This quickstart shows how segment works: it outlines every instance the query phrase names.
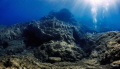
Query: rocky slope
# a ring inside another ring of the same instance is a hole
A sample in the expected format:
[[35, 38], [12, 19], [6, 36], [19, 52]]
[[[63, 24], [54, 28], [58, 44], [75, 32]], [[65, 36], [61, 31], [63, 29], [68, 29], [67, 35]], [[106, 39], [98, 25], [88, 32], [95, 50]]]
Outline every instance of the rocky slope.
[[[81, 34], [80, 30], [76, 27], [71, 25], [66, 25], [62, 22], [57, 20], [58, 19], [51, 19], [46, 21], [40, 22], [42, 21], [34, 22], [36, 21], [28, 22], [30, 23], [23, 25], [25, 24], [20, 24], [11, 26], [2, 30], [1, 29], [0, 39], [1, 47], [1, 51], [0, 55], [12, 55], [23, 54], [27, 51], [32, 50], [36, 56], [37, 57], [41, 58], [44, 57], [44, 60], [41, 59], [41, 61], [45, 61], [49, 58], [47, 57], [59, 57], [63, 60], [68, 61], [73, 61], [79, 59], [81, 59], [83, 57], [84, 53], [81, 48], [76, 45], [79, 44], [77, 40], [80, 40], [80, 36]], [[72, 54], [68, 56], [67, 56], [68, 54]]]
[[[120, 32], [118, 31], [113, 31], [102, 33], [88, 33], [84, 34], [84, 30], [83, 30], [81, 25], [77, 23], [77, 22], [69, 11], [65, 9], [64, 9], [59, 12], [52, 12], [48, 15], [44, 17], [39, 21], [32, 21], [24, 23], [19, 23], [11, 26], [5, 27], [1, 27], [0, 32], [0, 69], [39, 69], [37, 68], [44, 69], [119, 69], [120, 67]], [[66, 19], [61, 18], [60, 14], [63, 14], [64, 12]]]
[[120, 53], [120, 42], [119, 44], [120, 38], [120, 32], [116, 31], [110, 31], [112, 32], [108, 32], [99, 34], [99, 37], [98, 35], [95, 43], [95, 47], [92, 52], [90, 56], [90, 57], [95, 58], [97, 58], [101, 65], [102, 64], [109, 64], [115, 68], [119, 68], [120, 66], [119, 67]]

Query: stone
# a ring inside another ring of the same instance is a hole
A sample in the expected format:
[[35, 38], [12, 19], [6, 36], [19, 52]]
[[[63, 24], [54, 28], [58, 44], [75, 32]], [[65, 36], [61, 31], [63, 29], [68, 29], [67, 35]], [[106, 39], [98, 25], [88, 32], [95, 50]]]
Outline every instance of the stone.
[[48, 61], [52, 63], [56, 62], [60, 62], [61, 60], [61, 58], [59, 57], [50, 57], [49, 56]]
[[112, 68], [116, 69], [114, 68], [119, 69], [120, 67], [120, 60], [116, 60], [118, 61], [115, 61], [110, 64], [112, 67]]
[[[74, 43], [72, 44], [73, 43], [69, 44], [67, 42], [63, 41], [52, 41], [48, 43], [46, 43], [42, 45], [36, 49], [34, 51], [35, 56], [39, 59], [44, 59], [46, 62], [48, 59], [48, 57], [61, 57], [61, 60], [64, 61], [74, 61], [81, 60], [83, 58], [84, 54], [84, 53], [81, 48], [77, 47]], [[43, 54], [43, 58], [42, 56]]]

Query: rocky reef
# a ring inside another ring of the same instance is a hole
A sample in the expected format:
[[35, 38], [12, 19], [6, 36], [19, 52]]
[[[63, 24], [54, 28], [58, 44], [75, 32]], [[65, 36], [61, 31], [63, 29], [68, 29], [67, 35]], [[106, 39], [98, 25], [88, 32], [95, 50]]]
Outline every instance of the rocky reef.
[[111, 63], [111, 67], [112, 66], [115, 68], [119, 68], [119, 63], [117, 63], [115, 62], [118, 61], [119, 62], [120, 58], [120, 42], [119, 44], [120, 38], [120, 32], [116, 31], [112, 31], [108, 32], [99, 34], [98, 38], [96, 39], [95, 46], [94, 50], [92, 51], [90, 57], [97, 58], [101, 65], [102, 64], [107, 64]]
[[[85, 33], [82, 25], [78, 24], [78, 22], [74, 19], [72, 14], [66, 9], [62, 9], [61, 11], [57, 12], [51, 12], [46, 16], [40, 19], [40, 21], [32, 21], [23, 23], [19, 23], [11, 26], [0, 27], [0, 55], [0, 69], [119, 69], [120, 67], [120, 32], [118, 31], [113, 31], [101, 33]], [[64, 15], [64, 19], [63, 17], [62, 15]]]

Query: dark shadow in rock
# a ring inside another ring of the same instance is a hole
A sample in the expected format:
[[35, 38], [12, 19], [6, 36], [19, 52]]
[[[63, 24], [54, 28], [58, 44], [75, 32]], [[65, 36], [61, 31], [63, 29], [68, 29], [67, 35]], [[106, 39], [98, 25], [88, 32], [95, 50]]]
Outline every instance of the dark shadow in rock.
[[24, 42], [26, 45], [27, 46], [38, 46], [44, 42], [40, 40], [40, 36], [42, 36], [41, 33], [41, 32], [36, 26], [35, 28], [32, 24], [28, 26], [27, 29], [24, 30], [23, 35], [25, 38]]
[[2, 44], [3, 48], [7, 48], [9, 44], [6, 42], [5, 42]]
[[80, 36], [79, 31], [75, 30], [74, 28], [73, 30], [73, 36], [75, 40], [76, 45], [77, 44], [80, 44]]
[[120, 40], [118, 40], [117, 41], [120, 45]]
[[30, 25], [25, 29], [23, 33], [23, 37], [25, 37], [24, 44], [25, 42], [26, 46], [35, 46], [33, 47], [37, 46], [35, 47], [39, 46], [44, 43], [49, 41], [53, 39], [54, 38], [50, 37], [46, 34], [45, 34], [43, 29], [39, 28], [38, 27], [33, 25], [32, 23], [31, 25]]
[[9, 58], [4, 64], [5, 67], [11, 67], [12, 65], [12, 61], [11, 63]]

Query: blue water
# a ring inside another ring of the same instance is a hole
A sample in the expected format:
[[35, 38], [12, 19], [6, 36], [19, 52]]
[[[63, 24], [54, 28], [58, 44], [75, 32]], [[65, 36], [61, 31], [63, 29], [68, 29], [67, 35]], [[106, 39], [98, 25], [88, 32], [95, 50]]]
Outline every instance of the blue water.
[[[119, 0], [113, 4], [110, 3], [109, 6], [108, 11], [106, 11], [103, 15], [104, 9], [103, 7], [97, 7], [97, 11], [96, 13], [98, 14], [93, 13], [92, 15], [91, 10], [93, 8], [95, 7], [93, 7], [89, 4], [84, 2], [84, 0], [0, 0], [0, 24], [3, 25], [10, 25], [22, 22], [25, 22], [34, 20], [38, 20], [42, 17], [46, 15], [51, 11], [54, 10], [54, 11], [58, 11], [63, 8], [67, 8], [74, 16], [75, 18], [83, 24], [89, 27], [89, 28], [93, 28], [97, 30], [97, 31], [103, 29], [108, 31], [111, 30], [120, 30], [120, 2]], [[97, 20], [97, 22], [94, 22], [94, 18], [98, 19]], [[87, 0], [89, 1], [91, 0]], [[101, 4], [100, 6], [102, 6]]]

